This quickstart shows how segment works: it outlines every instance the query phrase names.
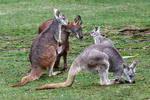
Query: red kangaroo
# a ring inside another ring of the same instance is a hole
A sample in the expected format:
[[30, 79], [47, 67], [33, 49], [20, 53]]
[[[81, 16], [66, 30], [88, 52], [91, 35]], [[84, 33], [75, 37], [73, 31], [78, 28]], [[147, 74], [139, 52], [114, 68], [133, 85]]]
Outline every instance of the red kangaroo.
[[38, 79], [42, 74], [42, 70], [49, 70], [49, 76], [51, 76], [56, 75], [61, 73], [61, 71], [53, 72], [53, 67], [56, 59], [57, 53], [56, 53], [58, 45], [61, 44], [61, 37], [62, 37], [61, 33], [61, 29], [62, 25], [68, 25], [68, 21], [65, 16], [61, 14], [58, 10], [59, 9], [54, 9], [54, 14], [55, 16], [53, 20], [49, 26], [43, 31], [39, 34], [33, 42], [31, 47], [29, 56], [32, 67], [30, 72], [29, 75], [22, 78], [21, 82], [17, 83], [19, 84], [14, 85], [14, 87], [17, 86], [22, 86], [26, 83], [30, 81], [32, 81]]
[[[67, 53], [69, 50], [69, 37], [70, 33], [73, 33], [77, 38], [81, 39], [83, 38], [81, 25], [82, 23], [81, 16], [79, 15], [73, 20], [75, 21], [69, 22], [70, 23], [66, 26], [62, 26], [62, 36], [63, 34], [62, 38], [64, 38], [61, 40], [64, 40], [63, 45], [62, 43], [61, 48], [62, 48], [60, 52], [59, 50], [58, 53], [55, 64], [54, 65], [55, 68], [58, 68], [60, 65], [60, 60], [61, 56], [63, 56], [64, 64], [63, 69], [61, 70], [66, 70], [68, 68], [67, 65]], [[39, 28], [38, 33], [39, 31], [39, 35], [44, 29], [46, 29], [47, 26], [52, 23], [52, 19], [45, 21]]]

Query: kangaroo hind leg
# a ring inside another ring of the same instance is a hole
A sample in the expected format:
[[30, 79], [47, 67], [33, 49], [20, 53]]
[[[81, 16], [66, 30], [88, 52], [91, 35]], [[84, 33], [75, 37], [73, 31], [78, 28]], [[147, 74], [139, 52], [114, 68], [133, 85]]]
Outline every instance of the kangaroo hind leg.
[[25, 84], [30, 81], [33, 81], [39, 78], [42, 74], [42, 69], [39, 67], [35, 67], [37, 68], [32, 68], [30, 74], [29, 75], [22, 78], [21, 82], [20, 82], [17, 84], [13, 85], [13, 87], [23, 86]]
[[100, 85], [109, 85], [114, 84], [115, 81], [111, 80], [112, 81], [109, 80], [108, 75], [109, 63], [105, 64], [107, 65], [103, 65], [99, 68], [102, 68], [99, 70], [100, 76]]
[[71, 66], [69, 71], [67, 80], [65, 82], [52, 84], [47, 84], [38, 88], [36, 88], [36, 90], [49, 89], [60, 88], [64, 87], [68, 87], [72, 85], [74, 81], [75, 77], [81, 70], [81, 68], [75, 64], [71, 64], [73, 65]]

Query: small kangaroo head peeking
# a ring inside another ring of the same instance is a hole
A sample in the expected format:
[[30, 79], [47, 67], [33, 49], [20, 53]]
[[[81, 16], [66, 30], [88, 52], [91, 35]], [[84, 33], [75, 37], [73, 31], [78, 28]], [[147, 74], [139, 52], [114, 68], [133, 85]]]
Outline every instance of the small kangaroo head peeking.
[[74, 20], [74, 24], [78, 24], [81, 25], [82, 23], [81, 16], [79, 15], [78, 14]]
[[130, 83], [135, 83], [135, 73], [136, 75], [135, 70], [137, 63], [136, 61], [132, 61], [134, 62], [128, 67], [127, 65], [123, 64], [124, 72], [124, 74], [128, 79]]
[[100, 33], [100, 26], [96, 26], [93, 31], [90, 32], [90, 35], [94, 37], [99, 35]]
[[58, 9], [54, 8], [54, 14], [57, 21], [62, 25], [68, 25], [68, 19], [63, 15], [62, 15]]
[[72, 27], [71, 26], [70, 30], [77, 38], [82, 39], [83, 37], [81, 25], [82, 24], [82, 20], [80, 15], [76, 16], [76, 18], [74, 20]]

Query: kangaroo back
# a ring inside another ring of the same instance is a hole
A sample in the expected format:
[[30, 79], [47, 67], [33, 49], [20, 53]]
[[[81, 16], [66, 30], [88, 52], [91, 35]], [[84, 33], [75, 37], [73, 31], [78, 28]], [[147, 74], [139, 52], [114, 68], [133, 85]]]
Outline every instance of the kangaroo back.
[[47, 26], [52, 23], [52, 19], [46, 21], [41, 25], [40, 26], [38, 29], [38, 34], [39, 34], [45, 29], [46, 29]]
[[125, 63], [121, 55], [118, 50], [114, 47], [110, 45], [106, 45], [107, 44], [103, 43], [99, 44], [91, 45], [89, 48], [93, 49], [92, 48], [98, 49], [98, 50], [103, 52], [107, 54], [109, 58], [110, 67], [109, 71], [114, 71], [118, 69], [119, 65], [123, 65], [121, 64]]

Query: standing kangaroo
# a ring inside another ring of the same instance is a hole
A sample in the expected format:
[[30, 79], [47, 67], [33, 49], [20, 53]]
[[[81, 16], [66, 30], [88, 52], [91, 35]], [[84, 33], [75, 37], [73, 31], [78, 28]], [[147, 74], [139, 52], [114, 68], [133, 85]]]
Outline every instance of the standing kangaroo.
[[97, 27], [96, 26], [92, 32], [90, 32], [90, 35], [93, 37], [95, 44], [102, 43], [106, 42], [104, 43], [106, 44], [107, 42], [107, 45], [111, 45], [114, 46], [113, 41], [108, 38], [105, 37], [100, 34], [100, 26]]
[[42, 86], [38, 88], [35, 89], [39, 90], [44, 89], [56, 88], [67, 87], [72, 85], [76, 75], [84, 69], [88, 70], [93, 73], [96, 73], [100, 75], [100, 84], [103, 85], [108, 85], [113, 84], [117, 81], [112, 80], [111, 82], [108, 78], [108, 71], [114, 73], [112, 74], [116, 77], [114, 78], [117, 79], [120, 81], [124, 81], [124, 80], [122, 76], [126, 76], [130, 83], [134, 83], [135, 81], [135, 72], [136, 64], [135, 60], [129, 67], [125, 64], [125, 62], [120, 54], [115, 47], [108, 45], [104, 43], [100, 44], [94, 44], [90, 46], [81, 53], [73, 62], [69, 71], [67, 80], [65, 81], [67, 82], [53, 84], [49, 84]]
[[38, 79], [42, 74], [42, 70], [49, 70], [49, 76], [56, 75], [61, 73], [60, 71], [56, 72], [53, 72], [53, 68], [56, 58], [56, 51], [59, 44], [61, 44], [62, 40], [61, 39], [62, 35], [61, 34], [61, 29], [62, 25], [68, 25], [68, 21], [65, 16], [61, 14], [58, 10], [59, 9], [54, 9], [54, 14], [55, 16], [51, 24], [45, 30], [41, 32], [39, 36], [38, 34], [36, 38], [33, 42], [30, 50], [30, 54], [29, 56], [32, 67], [31, 71], [30, 71], [29, 75], [22, 78], [21, 82], [13, 86], [21, 86], [30, 81], [32, 81]]
[[[55, 67], [57, 68], [60, 64], [60, 59], [62, 55], [63, 57], [64, 63], [63, 70], [66, 70], [68, 68], [67, 65], [67, 53], [69, 50], [69, 39], [70, 33], [73, 33], [78, 39], [82, 39], [83, 38], [81, 24], [82, 24], [82, 20], [80, 15], [78, 15], [74, 20], [74, 21], [68, 23], [70, 24], [62, 26], [62, 32], [61, 30], [62, 34], [61, 32], [62, 36], [62, 40], [64, 40], [61, 45], [61, 48], [63, 49], [59, 50], [56, 60], [56, 61], [54, 65], [54, 67]], [[39, 34], [50, 24], [52, 23], [52, 19], [51, 19], [47, 21], [46, 21], [40, 26], [38, 30], [39, 32]]]

